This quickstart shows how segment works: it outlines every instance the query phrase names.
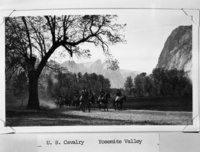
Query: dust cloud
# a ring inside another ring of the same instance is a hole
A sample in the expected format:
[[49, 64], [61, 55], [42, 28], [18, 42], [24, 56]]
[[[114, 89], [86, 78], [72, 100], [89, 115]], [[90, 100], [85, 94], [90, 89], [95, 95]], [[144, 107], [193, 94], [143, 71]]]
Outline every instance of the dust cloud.
[[[6, 96], [6, 101], [5, 106], [6, 104], [6, 109], [27, 109], [28, 101], [28, 97], [23, 99], [24, 100], [20, 99], [15, 98], [17, 97], [11, 96]], [[57, 108], [53, 99], [39, 99], [39, 101], [41, 109], [53, 109]]]
[[54, 101], [51, 99], [47, 100], [43, 99], [38, 100], [40, 101], [40, 106], [44, 108], [50, 109], [54, 109], [57, 108]]

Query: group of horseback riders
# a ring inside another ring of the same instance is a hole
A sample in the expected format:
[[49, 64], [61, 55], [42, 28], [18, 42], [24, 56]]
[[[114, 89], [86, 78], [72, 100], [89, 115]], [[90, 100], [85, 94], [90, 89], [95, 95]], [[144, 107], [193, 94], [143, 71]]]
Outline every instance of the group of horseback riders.
[[[90, 111], [92, 107], [95, 109], [95, 95], [90, 88], [88, 91], [84, 86], [80, 93], [79, 92], [76, 88], [73, 99], [70, 99], [72, 102], [72, 104], [70, 104], [76, 108], [76, 110], [80, 110], [85, 111], [87, 108], [90, 113]], [[97, 102], [99, 110], [101, 110], [102, 107], [104, 107], [104, 112], [107, 108], [107, 112], [108, 110], [109, 101], [111, 97], [109, 92], [105, 92], [102, 88], [97, 99]], [[120, 89], [118, 89], [115, 95], [115, 97], [113, 102], [113, 106], [115, 110], [117, 109], [121, 109], [122, 111], [122, 106], [124, 101], [126, 101], [126, 96], [122, 94]], [[66, 102], [67, 101], [69, 102], [69, 98], [68, 100], [66, 99], [62, 100], [64, 99], [62, 97], [58, 97], [56, 100], [56, 105], [60, 107], [60, 108], [65, 105], [67, 105]], [[71, 105], [69, 104], [68, 104], [69, 106]]]

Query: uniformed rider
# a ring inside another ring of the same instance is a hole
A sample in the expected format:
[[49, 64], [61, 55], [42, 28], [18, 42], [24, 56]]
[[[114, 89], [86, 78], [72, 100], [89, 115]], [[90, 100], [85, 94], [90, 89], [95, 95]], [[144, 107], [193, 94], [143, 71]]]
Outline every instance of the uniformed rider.
[[84, 87], [82, 91], [81, 92], [82, 97], [85, 98], [87, 97], [87, 91], [85, 87]]
[[91, 101], [93, 104], [94, 100], [94, 94], [90, 88], [89, 90], [88, 97], [90, 99], [90, 103]]
[[89, 89], [89, 98], [92, 98], [94, 95], [91, 89]]
[[79, 98], [79, 92], [76, 88], [75, 93], [75, 95], [74, 95], [76, 99]]
[[99, 99], [102, 99], [104, 97], [105, 93], [103, 89], [101, 89], [99, 97]]
[[118, 89], [116, 95], [115, 101], [117, 101], [122, 95], [121, 91], [122, 90]]

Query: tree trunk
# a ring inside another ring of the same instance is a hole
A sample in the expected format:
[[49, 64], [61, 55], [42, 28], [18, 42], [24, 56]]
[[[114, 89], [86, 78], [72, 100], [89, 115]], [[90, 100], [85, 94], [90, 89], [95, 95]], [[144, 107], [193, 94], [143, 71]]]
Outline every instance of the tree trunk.
[[39, 104], [38, 91], [38, 79], [36, 78], [32, 79], [34, 80], [29, 80], [29, 92], [28, 107], [26, 108], [31, 109], [38, 109], [40, 108]]
[[29, 73], [28, 71], [29, 79], [29, 96], [27, 109], [38, 109], [40, 108], [39, 104], [38, 91], [38, 80], [39, 78], [35, 70], [35, 66], [34, 68], [36, 60], [36, 59], [37, 58], [33, 57], [29, 60], [28, 64], [29, 66]]

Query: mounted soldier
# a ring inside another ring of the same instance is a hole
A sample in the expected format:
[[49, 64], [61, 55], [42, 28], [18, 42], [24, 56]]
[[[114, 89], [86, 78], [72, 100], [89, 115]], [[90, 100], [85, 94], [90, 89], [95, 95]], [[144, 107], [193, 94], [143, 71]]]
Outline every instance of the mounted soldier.
[[58, 100], [59, 102], [59, 106], [61, 109], [64, 105], [64, 101], [62, 96], [60, 95]]
[[89, 108], [91, 108], [92, 104], [95, 110], [95, 105], [94, 94], [90, 88], [89, 90], [88, 98], [89, 100]]
[[55, 100], [55, 104], [58, 108], [59, 106], [59, 95]]
[[79, 99], [80, 97], [80, 96], [79, 92], [76, 88], [74, 95], [74, 100], [73, 107], [74, 105], [77, 111], [80, 103]]
[[100, 91], [99, 99], [98, 97], [99, 110], [101, 110], [101, 105], [104, 104], [104, 112], [106, 108], [108, 112], [108, 105], [109, 101], [108, 103], [110, 97], [110, 93], [107, 92], [106, 94], [103, 89]]
[[105, 93], [103, 101], [104, 107], [104, 112], [105, 110], [106, 108], [108, 112], [109, 98], [110, 100], [110, 93], [108, 92], [106, 93]]
[[101, 89], [98, 100], [100, 100], [104, 97], [105, 93], [103, 89]]
[[115, 102], [117, 102], [119, 100], [122, 95], [121, 91], [122, 90], [118, 89], [116, 94], [115, 97], [116, 95]]
[[66, 94], [64, 98], [64, 102], [65, 106], [68, 106], [69, 101], [68, 100], [68, 95]]
[[85, 111], [85, 108], [88, 95], [88, 92], [85, 87], [84, 87], [82, 91], [81, 90], [80, 104], [80, 108], [83, 110], [81, 111]]
[[102, 88], [99, 94], [98, 100], [99, 110], [101, 109], [101, 104], [102, 104], [105, 93], [103, 89]]
[[115, 95], [115, 100], [114, 98], [113, 106], [115, 109], [119, 107], [118, 106], [119, 100], [122, 95], [121, 90], [119, 89], [117, 89], [117, 91]]
[[113, 105], [113, 106], [115, 109], [119, 108], [117, 109], [122, 110], [123, 102], [127, 101], [126, 100], [126, 96], [124, 94], [123, 96], [120, 89], [118, 89], [116, 94], [115, 97], [116, 95]]

